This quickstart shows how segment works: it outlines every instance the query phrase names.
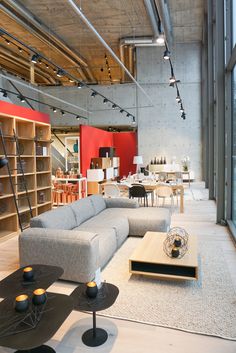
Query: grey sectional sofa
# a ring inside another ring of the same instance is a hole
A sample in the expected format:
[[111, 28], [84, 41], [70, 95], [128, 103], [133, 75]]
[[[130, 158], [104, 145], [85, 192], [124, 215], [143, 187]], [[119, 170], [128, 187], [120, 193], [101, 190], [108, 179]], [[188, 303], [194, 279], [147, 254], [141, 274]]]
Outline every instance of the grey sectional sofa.
[[106, 264], [128, 236], [142, 236], [148, 231], [167, 231], [170, 225], [170, 212], [166, 209], [151, 207], [140, 207], [136, 201], [123, 198], [113, 198], [105, 199], [100, 195], [93, 195], [65, 206], [49, 211], [31, 219], [31, 227], [20, 234], [19, 239], [19, 248], [20, 262], [21, 266], [36, 263], [46, 264], [60, 266], [64, 269], [62, 279], [79, 282], [87, 282], [94, 278], [96, 270], [105, 266]]

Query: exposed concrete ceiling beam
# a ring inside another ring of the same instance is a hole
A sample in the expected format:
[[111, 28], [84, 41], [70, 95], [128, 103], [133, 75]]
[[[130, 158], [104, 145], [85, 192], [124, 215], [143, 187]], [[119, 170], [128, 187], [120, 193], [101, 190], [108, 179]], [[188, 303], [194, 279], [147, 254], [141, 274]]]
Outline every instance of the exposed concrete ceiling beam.
[[[75, 66], [81, 65], [80, 73], [81, 71], [81, 77], [85, 80], [89, 79], [93, 82], [96, 82], [95, 78], [90, 70], [86, 61], [82, 56], [78, 54], [68, 47], [66, 43], [54, 33], [44, 24], [38, 21], [33, 14], [15, 0], [2, 0], [0, 7], [6, 14], [12, 18], [18, 23], [28, 30], [34, 35], [48, 45], [56, 50]], [[86, 69], [84, 74], [83, 69]]]

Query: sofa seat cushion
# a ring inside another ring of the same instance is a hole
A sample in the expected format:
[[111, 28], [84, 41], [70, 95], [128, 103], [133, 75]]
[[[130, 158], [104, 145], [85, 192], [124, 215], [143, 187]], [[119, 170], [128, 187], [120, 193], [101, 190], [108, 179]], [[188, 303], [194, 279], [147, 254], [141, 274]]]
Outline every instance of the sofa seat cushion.
[[69, 205], [60, 208], [60, 207], [53, 210], [51, 210], [31, 219], [30, 222], [30, 226], [36, 228], [45, 228], [56, 229], [69, 230], [74, 228], [77, 224], [76, 219], [74, 213]]
[[75, 227], [80, 225], [82, 223], [89, 219], [95, 215], [95, 212], [94, 207], [90, 199], [90, 197], [85, 197], [87, 198], [81, 199], [70, 204], [71, 209], [73, 210], [77, 225], [76, 223]]
[[[110, 228], [100, 227], [101, 228], [97, 228], [96, 232], [99, 239], [99, 265], [102, 269], [103, 268], [111, 258], [116, 251], [117, 249], [117, 245], [116, 234], [115, 229]], [[93, 232], [95, 228], [95, 227], [86, 226], [80, 225], [82, 226], [75, 228], [80, 231]]]
[[169, 230], [171, 219], [169, 210], [162, 208], [148, 207], [150, 208], [144, 207], [139, 207], [141, 208], [134, 209], [132, 213], [130, 212], [127, 214], [129, 222], [129, 236], [144, 236], [147, 231], [165, 232]]
[[93, 195], [89, 196], [89, 198], [91, 201], [94, 208], [95, 214], [96, 215], [102, 211], [106, 208], [106, 204], [104, 199], [103, 196], [98, 194], [99, 195]]
[[90, 231], [92, 229], [97, 232], [100, 231], [100, 228], [110, 228], [115, 229], [117, 242], [117, 249], [122, 244], [127, 237], [129, 233], [129, 225], [127, 217], [124, 213], [120, 214], [116, 212], [107, 212], [107, 209], [82, 224], [77, 228], [75, 228], [79, 230], [82, 229], [86, 229], [86, 227], [89, 227]]

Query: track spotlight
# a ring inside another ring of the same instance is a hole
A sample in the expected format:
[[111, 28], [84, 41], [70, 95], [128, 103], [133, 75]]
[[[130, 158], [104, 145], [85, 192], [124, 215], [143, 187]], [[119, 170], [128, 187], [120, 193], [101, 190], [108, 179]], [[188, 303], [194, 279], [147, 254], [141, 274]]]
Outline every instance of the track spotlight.
[[39, 60], [39, 55], [37, 54], [33, 54], [31, 58], [31, 62], [35, 63], [36, 64]]
[[133, 115], [132, 119], [131, 126], [135, 126], [136, 124], [135, 117]]
[[55, 114], [57, 111], [57, 110], [54, 106], [52, 109]]
[[78, 114], [76, 117], [77, 122], [78, 121], [80, 120], [80, 116]]
[[131, 114], [127, 113], [126, 117], [130, 117], [130, 115]]
[[1, 92], [3, 96], [4, 97], [8, 97], [8, 95], [6, 91], [7, 90], [2, 90]]
[[120, 110], [121, 115], [124, 111], [123, 109], [120, 109]]
[[103, 102], [105, 105], [108, 101], [108, 99], [104, 98], [103, 101]]
[[180, 112], [183, 113], [184, 111], [183, 105], [181, 104], [180, 108]]
[[160, 33], [156, 40], [156, 43], [160, 45], [164, 45], [165, 42], [165, 38], [163, 33]]
[[19, 52], [22, 52], [22, 48], [20, 47], [18, 47]]
[[186, 118], [186, 113], [184, 112], [182, 112], [181, 117], [184, 121]]
[[172, 84], [176, 83], [176, 80], [174, 76], [171, 76], [169, 80], [169, 83]]
[[117, 106], [114, 104], [112, 104], [112, 109], [115, 109]]
[[64, 117], [65, 113], [62, 109], [61, 111], [61, 115], [63, 115]]
[[47, 64], [45, 64], [46, 68], [49, 69], [49, 65]]
[[77, 85], [77, 88], [80, 89], [85, 85], [81, 82], [80, 81]]
[[169, 60], [170, 58], [170, 52], [167, 48], [164, 52], [163, 57], [165, 60]]
[[93, 97], [94, 98], [97, 94], [98, 93], [94, 91], [91, 93], [91, 97]]
[[73, 79], [69, 78], [69, 82], [73, 83], [75, 81]]
[[25, 98], [21, 95], [16, 96], [18, 97], [18, 98], [22, 103], [25, 102]]
[[7, 44], [8, 45], [12, 44], [11, 43], [8, 39], [5, 39], [5, 40]]
[[181, 99], [179, 95], [177, 95], [176, 98], [177, 103], [180, 103], [181, 101]]
[[64, 76], [64, 71], [62, 69], [58, 69], [56, 75], [58, 76], [56, 77], [60, 77]]

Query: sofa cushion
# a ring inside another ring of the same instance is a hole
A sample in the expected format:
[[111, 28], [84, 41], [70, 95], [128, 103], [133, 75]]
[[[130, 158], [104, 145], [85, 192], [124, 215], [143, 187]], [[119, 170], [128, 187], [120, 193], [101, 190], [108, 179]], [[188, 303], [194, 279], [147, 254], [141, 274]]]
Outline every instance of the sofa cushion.
[[122, 244], [127, 237], [129, 233], [129, 225], [127, 217], [125, 214], [120, 216], [115, 212], [106, 213], [106, 209], [94, 217], [85, 222], [80, 226], [75, 229], [81, 230], [85, 230], [87, 229], [91, 231], [92, 229], [97, 232], [100, 232], [101, 227], [102, 228], [107, 228], [114, 229], [116, 234], [117, 245], [117, 249]]
[[76, 219], [74, 213], [69, 205], [63, 207], [52, 210], [51, 210], [31, 219], [30, 221], [30, 225], [31, 227], [56, 229], [68, 230], [72, 229], [77, 226]]
[[82, 223], [89, 219], [95, 215], [95, 211], [92, 203], [90, 199], [90, 197], [87, 197], [77, 201], [70, 204], [70, 206], [74, 213], [76, 221], [76, 223], [75, 227], [80, 225]]
[[106, 207], [109, 208], [138, 208], [139, 206], [138, 201], [136, 200], [125, 198], [105, 198]]
[[89, 197], [93, 205], [95, 211], [95, 215], [96, 215], [102, 211], [106, 208], [106, 204], [104, 198], [103, 199], [102, 195], [93, 195]]
[[[97, 228], [96, 232], [99, 239], [99, 265], [102, 269], [104, 267], [116, 251], [117, 249], [117, 245], [116, 234], [115, 229], [103, 227], [99, 227], [101, 228]], [[94, 227], [92, 227], [81, 225], [82, 226], [75, 228], [80, 231], [92, 232], [94, 231]]]

